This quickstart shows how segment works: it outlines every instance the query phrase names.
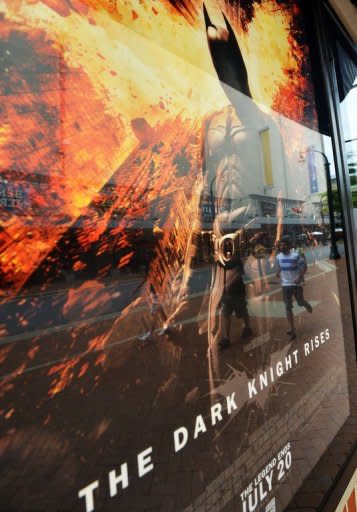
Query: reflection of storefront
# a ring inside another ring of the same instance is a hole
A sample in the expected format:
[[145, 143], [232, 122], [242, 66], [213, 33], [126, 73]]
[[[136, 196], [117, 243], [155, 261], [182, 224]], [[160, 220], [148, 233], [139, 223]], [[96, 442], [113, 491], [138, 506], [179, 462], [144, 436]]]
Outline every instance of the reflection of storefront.
[[[315, 202], [281, 198], [282, 215], [286, 233], [291, 236], [294, 247], [305, 246], [318, 241], [326, 243], [329, 237], [329, 218], [324, 207], [322, 200]], [[273, 250], [277, 227], [280, 221], [277, 214], [278, 197], [253, 194], [242, 199], [242, 203], [249, 207], [247, 232], [252, 236], [265, 233], [265, 242], [266, 249]], [[206, 200], [201, 205], [200, 211], [201, 215], [201, 235], [197, 241], [198, 251], [197, 257], [200, 262], [207, 261], [213, 257], [212, 226], [214, 219], [214, 201]], [[340, 220], [340, 216], [336, 214], [336, 220]]]
[[14, 208], [21, 209], [25, 208], [26, 204], [26, 195], [21, 184], [13, 184], [6, 182], [2, 181], [0, 185], [0, 200], [2, 208], [16, 209]]
[[[196, 2], [189, 0], [153, 2], [72, 1], [68, 2], [18, 0], [16, 8], [0, 6], [3, 54], [0, 60], [0, 107], [5, 125], [0, 130], [0, 270], [1, 452], [4, 470], [0, 470], [0, 510], [22, 512], [41, 511], [276, 512], [324, 508], [353, 450], [356, 437], [354, 430], [344, 445], [338, 434], [354, 427], [355, 411], [353, 390], [354, 366], [355, 252], [349, 182], [354, 166], [352, 152], [344, 155], [338, 104], [355, 83], [341, 64], [355, 60], [355, 49], [324, 2], [261, 0]], [[339, 56], [338, 39], [349, 56], [346, 62]], [[338, 248], [340, 259], [330, 258], [333, 244]], [[328, 479], [324, 472], [331, 452]], [[332, 68], [329, 51], [336, 57]]]

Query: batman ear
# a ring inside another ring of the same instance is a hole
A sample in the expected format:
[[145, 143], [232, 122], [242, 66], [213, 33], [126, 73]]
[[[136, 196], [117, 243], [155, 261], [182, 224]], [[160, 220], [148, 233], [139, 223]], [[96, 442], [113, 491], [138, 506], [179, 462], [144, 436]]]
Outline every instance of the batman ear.
[[228, 31], [230, 39], [236, 40], [236, 37], [231, 25], [224, 13], [225, 12], [221, 11], [223, 17], [226, 25], [226, 27]]
[[205, 3], [203, 3], [203, 11], [206, 28], [206, 30], [210, 27], [216, 28], [216, 27], [212, 22], [209, 16], [207, 9], [205, 5]]
[[237, 71], [239, 78], [239, 85], [238, 90], [247, 96], [252, 98], [248, 82], [247, 70], [245, 64], [238, 41], [236, 36], [230, 23], [225, 15], [223, 11], [220, 11], [224, 19], [229, 36], [229, 43], [231, 47], [234, 47], [235, 55], [235, 67]]

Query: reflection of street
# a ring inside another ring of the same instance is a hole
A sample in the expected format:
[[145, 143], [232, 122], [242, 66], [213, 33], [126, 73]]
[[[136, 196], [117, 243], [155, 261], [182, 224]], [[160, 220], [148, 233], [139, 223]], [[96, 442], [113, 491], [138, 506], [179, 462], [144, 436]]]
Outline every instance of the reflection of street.
[[[84, 348], [88, 339], [87, 333], [106, 332], [128, 304], [135, 299], [144, 277], [127, 274], [126, 279], [93, 281], [77, 296], [78, 310], [72, 307], [70, 318], [64, 315], [64, 306], [68, 300], [69, 289], [52, 290], [45, 294], [40, 293], [26, 298], [18, 297], [0, 304], [2, 318], [7, 318], [7, 335], [0, 337], [0, 346], [18, 342], [24, 354], [29, 349], [24, 342], [30, 343], [35, 338], [48, 341], [51, 336], [51, 346], [61, 345], [61, 350], [52, 352], [58, 357], [44, 357], [34, 366], [43, 365], [48, 366], [62, 361], [65, 353], [64, 360], [68, 360], [75, 355], [81, 355], [81, 344]], [[255, 339], [271, 330], [267, 322], [274, 318], [285, 318], [285, 308], [280, 293], [280, 286], [273, 277], [274, 270], [267, 261], [269, 289], [257, 295], [249, 291], [255, 282], [246, 276], [250, 314], [254, 319]], [[185, 318], [180, 324], [196, 328], [196, 324], [207, 319], [207, 312], [199, 314], [199, 304], [204, 294], [210, 271], [209, 266], [194, 270], [191, 285], [190, 305]], [[307, 283], [335, 270], [335, 265], [328, 258], [329, 249], [326, 245], [306, 250], [305, 255], [309, 268], [305, 278]], [[119, 345], [135, 341], [137, 336], [122, 332], [113, 343]], [[77, 341], [75, 353], [67, 344], [63, 344], [63, 337], [68, 337], [69, 332], [75, 332]], [[86, 310], [83, 304], [88, 296], [95, 304], [95, 308]], [[133, 315], [141, 315], [145, 304], [135, 308]], [[10, 373], [15, 370], [15, 365], [2, 370], [2, 375]], [[297, 306], [294, 309], [296, 316], [302, 315], [304, 309]], [[321, 302], [321, 297], [312, 300], [313, 308]], [[26, 318], [28, 323], [22, 325], [18, 317]], [[100, 302], [100, 296], [110, 297], [107, 301]], [[32, 370], [30, 364], [26, 371]], [[90, 295], [91, 289], [96, 295]], [[34, 299], [37, 305], [34, 311]], [[238, 333], [242, 326], [237, 326]], [[52, 354], [49, 348], [47, 355]], [[157, 331], [162, 327], [159, 324]]]
[[[22, 294], [11, 299], [3, 299], [0, 303], [0, 318], [6, 321], [7, 335], [13, 340], [28, 338], [38, 335], [40, 331], [45, 329], [49, 332], [55, 332], [62, 328], [68, 328], [69, 323], [97, 321], [108, 315], [117, 316], [122, 309], [134, 298], [143, 280], [143, 276], [135, 276], [125, 279], [109, 279], [98, 281], [86, 281], [86, 287], [81, 286], [81, 282], [71, 283], [71, 287], [56, 289], [44, 293], [40, 291], [22, 296]], [[78, 303], [78, 308], [71, 308], [71, 317], [66, 316], [66, 306], [72, 295], [72, 300]], [[83, 307], [89, 296], [95, 304], [95, 309]], [[18, 321], [19, 317], [26, 318], [28, 323], [23, 325]], [[0, 343], [6, 341], [6, 337], [0, 338]], [[102, 295], [110, 300], [100, 300]]]
[[[221, 383], [216, 383], [216, 403], [222, 395], [235, 393], [238, 410], [236, 414], [224, 418], [217, 426], [193, 438], [194, 421], [198, 414], [208, 419], [211, 405], [207, 355], [207, 337], [198, 334], [196, 313], [199, 309], [207, 269], [196, 271], [194, 293], [190, 301], [187, 320], [178, 332], [165, 337], [155, 336], [151, 342], [140, 342], [136, 337], [129, 340], [126, 332], [116, 332], [112, 354], [106, 346], [106, 359], [114, 354], [116, 363], [106, 370], [102, 367], [103, 355], [101, 348], [80, 354], [79, 346], [107, 331], [112, 320], [99, 319], [86, 328], [63, 330], [42, 336], [39, 351], [23, 373], [19, 370], [16, 377], [3, 379], [2, 386], [5, 429], [13, 478], [9, 485], [16, 486], [26, 472], [26, 493], [33, 510], [40, 510], [37, 505], [47, 493], [46, 487], [35, 493], [38, 461], [27, 459], [25, 470], [16, 463], [16, 446], [22, 446], [22, 438], [28, 439], [28, 426], [34, 426], [33, 438], [53, 446], [51, 439], [55, 439], [50, 467], [51, 493], [48, 510], [56, 510], [57, 497], [65, 495], [69, 501], [63, 510], [84, 511], [84, 503], [77, 496], [79, 489], [98, 479], [100, 485], [95, 497], [99, 510], [155, 510], [159, 511], [198, 510], [200, 501], [216, 500], [216, 510], [240, 510], [236, 494], [244, 487], [245, 473], [252, 475], [285, 440], [294, 441], [290, 488], [282, 502], [286, 504], [295, 486], [312, 466], [320, 451], [311, 447], [308, 425], [313, 424], [316, 408], [327, 399], [330, 421], [314, 426], [324, 447], [345, 417], [344, 382], [340, 374], [343, 350], [341, 326], [336, 322], [339, 312], [336, 275], [331, 262], [324, 260], [309, 266], [304, 292], [315, 308], [312, 315], [296, 309], [298, 340], [292, 344], [287, 340], [280, 285], [270, 276], [270, 290], [248, 302], [253, 326], [257, 335], [244, 345], [239, 339], [241, 327], [237, 319], [232, 319], [232, 345], [220, 355], [225, 369]], [[331, 339], [278, 378], [251, 400], [248, 396], [248, 381], [273, 366], [297, 349], [302, 353], [304, 344], [325, 329], [330, 329]], [[119, 491], [118, 498], [109, 499], [108, 472], [128, 461], [130, 483], [127, 489]], [[136, 454], [152, 446], [154, 469], [141, 479], [137, 478]], [[12, 369], [17, 369], [34, 341], [25, 340], [10, 344]], [[173, 430], [185, 425], [189, 432], [189, 443], [176, 455], [173, 450]], [[71, 480], [65, 479], [66, 464], [55, 466], [57, 447], [62, 460], [71, 453]], [[13, 492], [14, 510], [25, 510], [23, 497]], [[60, 381], [58, 374], [61, 358], [70, 362], [75, 360], [78, 369], [63, 366]], [[308, 451], [309, 457], [299, 461], [294, 445]], [[222, 483], [225, 493], [214, 493], [209, 485]], [[222, 472], [232, 470], [230, 490]], [[74, 330], [76, 337], [76, 358], [71, 357]], [[335, 389], [340, 390], [338, 406], [334, 409]], [[59, 356], [55, 367], [52, 360], [57, 352]], [[103, 466], [98, 467], [98, 454]], [[10, 366], [3, 373], [10, 374]], [[207, 489], [213, 492], [210, 498]]]

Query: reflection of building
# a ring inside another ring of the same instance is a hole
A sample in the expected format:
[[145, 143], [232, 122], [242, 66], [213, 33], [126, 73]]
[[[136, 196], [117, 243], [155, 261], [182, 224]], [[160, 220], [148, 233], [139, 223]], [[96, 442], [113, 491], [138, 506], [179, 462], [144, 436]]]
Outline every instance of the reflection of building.
[[[17, 211], [17, 215], [23, 215], [26, 213], [22, 210], [28, 210], [32, 205], [31, 196], [35, 193], [45, 193], [46, 189], [49, 190], [49, 179], [48, 175], [37, 173], [27, 174], [14, 172], [8, 179], [4, 177], [0, 179], [0, 207], [8, 211], [15, 210]], [[31, 210], [31, 214], [36, 215], [36, 211]]]
[[24, 209], [28, 204], [27, 194], [22, 184], [20, 183], [9, 182], [6, 180], [0, 180], [0, 207], [6, 210], [14, 210], [16, 209], [20, 210]]
[[[327, 238], [328, 234], [329, 218], [327, 214], [323, 210], [323, 206], [322, 202], [316, 202], [282, 198], [281, 202], [283, 219], [284, 233], [290, 235], [294, 244], [306, 240], [306, 233], [310, 233], [315, 232]], [[269, 240], [270, 246], [274, 244], [278, 222], [277, 213], [277, 197], [256, 194], [253, 194], [241, 199], [241, 204], [245, 206], [249, 206], [248, 227], [250, 233], [264, 232], [266, 235], [266, 241]], [[214, 206], [212, 201], [208, 196], [201, 201], [201, 232], [199, 241], [197, 244], [198, 250], [197, 259], [199, 262], [211, 260], [213, 255], [212, 232], [212, 225], [214, 218]], [[340, 221], [340, 216], [337, 216], [337, 220]]]
[[[283, 223], [289, 225], [296, 225], [296, 231], [301, 230], [301, 225], [313, 226], [321, 223], [321, 202], [308, 202], [303, 200], [282, 198], [281, 202], [283, 211]], [[277, 222], [276, 212], [277, 212], [277, 197], [254, 194], [241, 199], [241, 204], [245, 206], [249, 206], [249, 215], [248, 219], [252, 221], [249, 225], [249, 229], [261, 229], [271, 224], [276, 226]], [[205, 201], [201, 207], [202, 219], [202, 229], [210, 229], [214, 217], [213, 212], [213, 208], [210, 204], [210, 201]]]

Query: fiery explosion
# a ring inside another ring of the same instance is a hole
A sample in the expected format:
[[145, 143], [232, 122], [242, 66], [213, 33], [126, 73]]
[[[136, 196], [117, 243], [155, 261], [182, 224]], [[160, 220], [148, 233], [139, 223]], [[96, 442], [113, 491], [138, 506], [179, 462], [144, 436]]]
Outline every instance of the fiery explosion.
[[[95, 272], [89, 293], [86, 284], [68, 292], [63, 304], [58, 297], [49, 299], [51, 307], [60, 309], [64, 319], [86, 320], [95, 309], [109, 304], [111, 299], [99, 282], [114, 269], [123, 269], [134, 263], [141, 246], [154, 253], [146, 286], [155, 283], [160, 272], [160, 260], [166, 247], [183, 256], [198, 203], [201, 174], [201, 124], [207, 115], [226, 106], [227, 100], [217, 80], [207, 47], [200, 3], [165, 1], [154, 5], [147, 1], [123, 2], [111, 0], [31, 0], [2, 1], [0, 5], [2, 15], [1, 108], [3, 123], [0, 134], [1, 184], [7, 195], [15, 200], [20, 193], [26, 199], [1, 209], [0, 253], [3, 305], [23, 292], [24, 297], [17, 310], [0, 324], [2, 336], [17, 334], [8, 325], [12, 322], [23, 329], [35, 329], [39, 295], [26, 296], [31, 289], [45, 292], [68, 271], [80, 276], [95, 261]], [[306, 64], [307, 49], [299, 45], [292, 30], [294, 11], [270, 0], [253, 5], [248, 24], [244, 9], [238, 14], [233, 2], [206, 3], [216, 24], [224, 24], [220, 9], [225, 11], [239, 37], [254, 99], [268, 108], [273, 108], [293, 119], [306, 122], [307, 111], [312, 108], [311, 85], [301, 71]], [[30, 348], [18, 349], [17, 359], [10, 357], [15, 350], [5, 348], [1, 353], [6, 375], [15, 377], [32, 365], [42, 364], [51, 357], [62, 361], [48, 370], [51, 397], [88, 373], [89, 366], [82, 358], [102, 349], [105, 335], [89, 334], [78, 351], [78, 338], [74, 328], [68, 331], [69, 344], [64, 348], [54, 344], [44, 350], [45, 339], [33, 339]], [[176, 217], [180, 217], [180, 235], [171, 237]], [[32, 306], [31, 318], [22, 315], [22, 307]], [[98, 364], [103, 356], [96, 354], [92, 363]], [[170, 283], [164, 283], [160, 289], [163, 294]], [[53, 326], [51, 318], [45, 327]], [[9, 386], [8, 377], [3, 384]]]

